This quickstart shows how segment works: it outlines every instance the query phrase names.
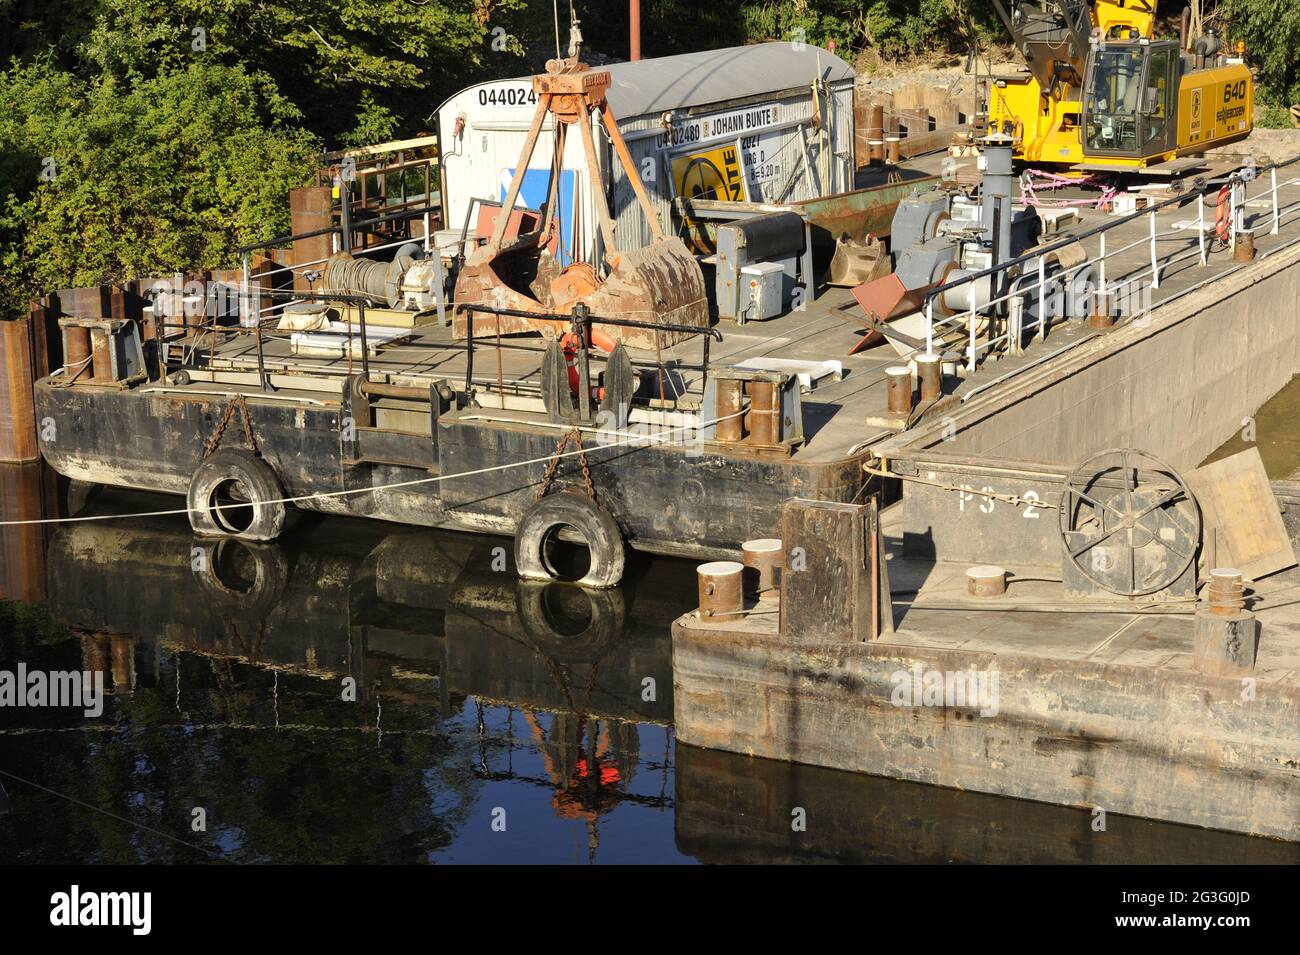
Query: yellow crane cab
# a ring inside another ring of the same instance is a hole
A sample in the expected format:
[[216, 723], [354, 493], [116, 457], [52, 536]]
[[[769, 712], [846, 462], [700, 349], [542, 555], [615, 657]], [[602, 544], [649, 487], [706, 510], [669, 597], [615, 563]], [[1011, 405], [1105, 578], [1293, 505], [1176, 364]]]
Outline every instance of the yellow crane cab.
[[1061, 165], [1080, 171], [1141, 171], [1247, 137], [1252, 127], [1253, 81], [1242, 59], [1223, 56], [1216, 36], [1209, 34], [1194, 41], [1152, 38], [1155, 4], [1140, 0], [1017, 0], [1009, 11], [1000, 0], [992, 0], [1027, 65], [1020, 75], [992, 77], [988, 113], [990, 129], [1012, 136], [1017, 161]]
[[1166, 158], [1178, 152], [1177, 124], [1180, 59], [1177, 41], [1139, 40], [1097, 43], [1089, 57], [1083, 90], [1082, 137], [1082, 155], [1086, 158], [1145, 160]]

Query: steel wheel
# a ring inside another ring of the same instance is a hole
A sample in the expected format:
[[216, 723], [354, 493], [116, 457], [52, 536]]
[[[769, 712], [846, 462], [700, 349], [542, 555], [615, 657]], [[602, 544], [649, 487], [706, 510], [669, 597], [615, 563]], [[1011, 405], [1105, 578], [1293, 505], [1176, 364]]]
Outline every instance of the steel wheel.
[[1128, 597], [1152, 594], [1174, 583], [1194, 559], [1202, 528], [1201, 513], [1194, 496], [1179, 474], [1154, 456], [1135, 449], [1108, 449], [1085, 461], [1067, 478], [1059, 511], [1065, 557], [1088, 579], [1109, 592]]

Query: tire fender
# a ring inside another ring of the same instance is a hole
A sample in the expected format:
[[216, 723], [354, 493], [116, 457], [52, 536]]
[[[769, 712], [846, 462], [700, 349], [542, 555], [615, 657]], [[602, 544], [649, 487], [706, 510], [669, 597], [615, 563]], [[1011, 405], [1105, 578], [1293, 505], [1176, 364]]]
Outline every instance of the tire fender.
[[[271, 466], [250, 451], [240, 448], [224, 448], [218, 450], [200, 464], [192, 477], [187, 494], [190, 522], [195, 533], [202, 536], [228, 536], [257, 541], [274, 540], [282, 532], [286, 517], [283, 486]], [[226, 522], [214, 506], [214, 495], [222, 485], [232, 481], [237, 482], [246, 494], [253, 509], [252, 519], [246, 528], [238, 528]]]
[[[599, 590], [577, 587], [572, 584], [549, 581], [521, 580], [516, 582], [516, 610], [525, 635], [536, 649], [558, 663], [596, 665], [622, 636], [627, 621], [622, 591], [616, 588]], [[565, 604], [566, 598], [586, 603], [588, 616], [585, 628], [576, 633], [567, 632], [566, 622], [556, 621], [556, 607]]]
[[[247, 542], [231, 536], [217, 539], [201, 538], [194, 541], [192, 551], [201, 551], [201, 561], [192, 560], [192, 569], [200, 588], [213, 605], [229, 616], [265, 620], [280, 601], [289, 577], [288, 560], [281, 545]], [[242, 573], [251, 571], [251, 579], [234, 579], [229, 571], [232, 561], [237, 562]]]
[[614, 586], [622, 580], [625, 564], [625, 550], [622, 532], [612, 517], [580, 492], [563, 490], [544, 497], [530, 506], [521, 519], [515, 538], [515, 556], [518, 575], [526, 579], [545, 580], [558, 579], [545, 557], [544, 548], [549, 532], [562, 525], [572, 526], [584, 539], [590, 551], [590, 565], [586, 575], [574, 582], [583, 587], [606, 588]]

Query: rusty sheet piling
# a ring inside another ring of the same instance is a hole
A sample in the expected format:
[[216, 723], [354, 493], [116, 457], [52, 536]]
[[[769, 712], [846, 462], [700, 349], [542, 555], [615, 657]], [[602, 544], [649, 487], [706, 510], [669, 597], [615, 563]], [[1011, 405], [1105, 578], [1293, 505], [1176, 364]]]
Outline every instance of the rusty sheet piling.
[[12, 463], [32, 462], [39, 459], [39, 449], [37, 445], [32, 387], [36, 377], [30, 319], [0, 321], [0, 435], [0, 461]]
[[[36, 603], [44, 603], [47, 596], [46, 551], [50, 526], [36, 522], [0, 528], [0, 599]], [[0, 520], [32, 522], [59, 515], [59, 478], [53, 470], [41, 462], [24, 464], [0, 464]]]

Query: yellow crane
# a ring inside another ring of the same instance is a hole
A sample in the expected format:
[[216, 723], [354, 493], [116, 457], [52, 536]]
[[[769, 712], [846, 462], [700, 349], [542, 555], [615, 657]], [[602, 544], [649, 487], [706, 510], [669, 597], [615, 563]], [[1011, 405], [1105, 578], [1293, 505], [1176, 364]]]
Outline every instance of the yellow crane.
[[1214, 33], [1188, 39], [1185, 17], [1182, 40], [1154, 38], [1155, 0], [1011, 0], [1010, 11], [1001, 0], [992, 0], [1029, 68], [1025, 73], [991, 78], [988, 113], [990, 129], [1013, 137], [1015, 159], [1029, 163], [1065, 165], [1080, 171], [1137, 171], [1232, 142], [1250, 135], [1253, 119], [1253, 80], [1241, 56], [1228, 56]]

